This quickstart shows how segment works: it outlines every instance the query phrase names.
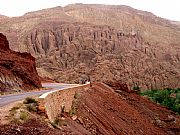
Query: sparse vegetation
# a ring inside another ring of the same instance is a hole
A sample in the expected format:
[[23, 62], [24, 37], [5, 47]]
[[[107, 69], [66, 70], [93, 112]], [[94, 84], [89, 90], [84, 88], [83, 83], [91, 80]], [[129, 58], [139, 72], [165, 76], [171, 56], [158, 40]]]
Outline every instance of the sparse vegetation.
[[78, 99], [80, 96], [80, 94], [76, 92], [74, 96], [74, 99]]
[[75, 98], [74, 98], [71, 108], [70, 112], [69, 110], [69, 115], [72, 116], [76, 114], [77, 112], [77, 101], [76, 103], [77, 99]]
[[140, 87], [136, 85], [133, 87], [133, 90], [138, 91], [140, 91]]
[[25, 121], [29, 119], [29, 116], [27, 112], [23, 111], [21, 111], [20, 114], [19, 118], [21, 119], [19, 120]]
[[16, 112], [16, 110], [17, 110], [21, 107], [17, 106], [15, 106], [9, 110], [11, 111], [9, 112]]
[[54, 122], [49, 123], [51, 124], [53, 128], [58, 128], [58, 124], [57, 126]]
[[29, 104], [27, 104], [26, 107], [29, 112], [36, 112], [37, 110], [37, 105], [33, 103]]
[[[14, 107], [10, 110], [8, 111], [10, 111], [8, 117], [7, 115], [7, 119], [14, 122], [15, 121], [18, 121], [16, 120], [15, 120], [15, 116], [17, 112], [17, 110], [20, 108]], [[16, 123], [17, 122], [15, 122], [15, 123]]]
[[66, 126], [67, 125], [64, 120], [63, 120], [60, 118], [56, 118], [52, 123], [51, 121], [51, 125], [55, 128], [58, 128], [59, 130], [60, 126]]
[[10, 111], [9, 118], [11, 118], [15, 116], [18, 110], [22, 108], [23, 106], [23, 104], [19, 103], [17, 104], [15, 104], [17, 105], [13, 107], [8, 111]]
[[23, 103], [26, 104], [37, 103], [36, 99], [35, 99], [31, 97], [27, 97], [24, 101]]
[[163, 105], [176, 112], [179, 114], [180, 114], [180, 88], [174, 89], [166, 88], [168, 89], [158, 90], [149, 90], [142, 92], [141, 91], [141, 95], [146, 96], [151, 100], [162, 105]]
[[27, 97], [24, 101], [23, 103], [26, 104], [26, 109], [30, 112], [36, 112], [37, 110], [37, 105], [38, 103], [36, 99], [29, 97]]
[[59, 124], [60, 120], [59, 119], [55, 119], [53, 123], [52, 121], [51, 124], [54, 128], [59, 128]]
[[70, 111], [69, 112], [70, 116], [72, 116], [76, 114], [77, 110], [77, 108], [76, 107], [72, 107]]
[[18, 104], [10, 109], [9, 112], [9, 116], [8, 114], [7, 118], [11, 123], [20, 124], [24, 122], [29, 119], [29, 115], [27, 111], [25, 110], [24, 109], [24, 105], [21, 103]]

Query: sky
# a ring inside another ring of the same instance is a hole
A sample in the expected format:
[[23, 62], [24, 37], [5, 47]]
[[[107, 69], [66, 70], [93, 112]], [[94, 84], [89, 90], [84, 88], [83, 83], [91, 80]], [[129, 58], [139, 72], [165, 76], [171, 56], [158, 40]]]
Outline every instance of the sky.
[[59, 6], [65, 6], [69, 4], [77, 3], [90, 4], [100, 4], [119, 5], [127, 5], [137, 9], [151, 12], [160, 17], [161, 17], [176, 21], [180, 21], [180, 0], [85, 0], [87, 1], [83, 0], [0, 0], [0, 14], [12, 17], [15, 16], [20, 16], [28, 12], [34, 11], [42, 9], [54, 7]]

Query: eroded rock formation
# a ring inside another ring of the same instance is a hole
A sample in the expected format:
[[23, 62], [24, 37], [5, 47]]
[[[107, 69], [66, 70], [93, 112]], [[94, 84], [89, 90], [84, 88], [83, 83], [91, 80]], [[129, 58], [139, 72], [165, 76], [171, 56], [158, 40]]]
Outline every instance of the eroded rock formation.
[[14, 18], [7, 18], [0, 20], [0, 31], [4, 32], [7, 35], [10, 42], [10, 48], [16, 51], [23, 52], [28, 52], [37, 58], [38, 73], [43, 77], [54, 79], [61, 82], [78, 82], [80, 75], [89, 75], [92, 81], [96, 81], [117, 80], [127, 84], [131, 88], [138, 86], [144, 89], [174, 87], [180, 87], [180, 39], [179, 26], [174, 22], [156, 16], [151, 13], [137, 10], [127, 6], [92, 5], [84, 4], [73, 4], [65, 7], [57, 7], [28, 13], [23, 16]]
[[0, 91], [22, 90], [27, 90], [41, 87], [41, 83], [38, 76], [35, 65], [35, 58], [31, 56], [31, 55], [27, 53], [23, 53], [15, 52], [9, 49], [9, 45], [8, 41], [4, 35], [0, 33]]
[[78, 82], [78, 78], [83, 74], [89, 75], [92, 81], [120, 80], [124, 83], [127, 83], [130, 88], [137, 86], [141, 87], [143, 89], [174, 87], [180, 87], [179, 77], [180, 79], [179, 64], [179, 54], [175, 50], [156, 45], [156, 47], [147, 42], [143, 41], [142, 37], [137, 34], [125, 34], [122, 32], [108, 26], [98, 26], [87, 24], [77, 23], [47, 22], [36, 27], [27, 37], [26, 43], [28, 48], [27, 51], [36, 56], [38, 67], [44, 69], [48, 72], [53, 74], [54, 78], [59, 81], [70, 82]]

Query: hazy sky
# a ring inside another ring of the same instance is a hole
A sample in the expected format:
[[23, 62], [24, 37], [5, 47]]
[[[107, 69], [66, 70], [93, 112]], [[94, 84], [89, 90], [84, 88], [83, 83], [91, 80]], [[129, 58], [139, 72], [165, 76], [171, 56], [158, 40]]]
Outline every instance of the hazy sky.
[[180, 21], [180, 0], [85, 0], [87, 1], [83, 0], [0, 0], [0, 13], [1, 15], [12, 16], [18, 16], [22, 15], [27, 12], [38, 10], [45, 8], [53, 7], [58, 6], [63, 6], [74, 3], [82, 3], [87, 4], [85, 3], [92, 4], [96, 3], [98, 4], [102, 4], [121, 5], [128, 5], [134, 8], [142, 10], [149, 11], [161, 17], [166, 18], [173, 20]]

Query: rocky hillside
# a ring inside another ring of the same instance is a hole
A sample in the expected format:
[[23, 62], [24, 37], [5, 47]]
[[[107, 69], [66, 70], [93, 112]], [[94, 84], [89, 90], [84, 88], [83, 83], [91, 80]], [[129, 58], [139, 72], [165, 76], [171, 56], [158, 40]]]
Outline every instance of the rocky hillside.
[[21, 53], [10, 50], [8, 41], [4, 35], [0, 33], [0, 90], [1, 92], [5, 91], [20, 90], [27, 90], [41, 87], [41, 83], [38, 76], [35, 65], [35, 58], [30, 55], [31, 54], [25, 53]]
[[122, 32], [112, 28], [108, 26], [95, 26], [87, 24], [75, 23], [47, 22], [36, 27], [28, 36], [27, 39], [28, 51], [32, 53], [37, 59], [37, 66], [44, 69], [50, 73], [54, 73], [53, 75], [56, 80], [62, 81], [77, 82], [79, 77], [83, 74], [87, 74], [91, 76], [92, 81], [121, 80], [128, 83], [130, 87], [137, 85], [144, 89], [168, 87], [176, 87], [178, 86], [180, 74], [179, 69], [180, 68], [179, 61], [179, 56], [177, 51], [163, 48], [156, 47], [149, 43], [143, 41], [142, 37], [136, 34], [132, 35], [131, 33], [127, 35]]
[[174, 42], [176, 39], [180, 44], [179, 34], [180, 36], [180, 29], [177, 25], [173, 24], [172, 23], [171, 21], [158, 17], [151, 13], [131, 8], [131, 7], [121, 5], [119, 6], [103, 5], [73, 4], [65, 7], [66, 14], [76, 19], [81, 22], [89, 22], [98, 25], [108, 25], [128, 33], [131, 32], [137, 32], [141, 34], [146, 41], [150, 41], [154, 43], [158, 42], [169, 43]]
[[0, 30], [5, 32], [10, 41], [12, 49], [22, 52], [30, 52], [37, 60], [38, 71], [39, 75], [57, 80], [63, 82], [78, 82], [80, 76], [83, 74], [89, 75], [92, 81], [121, 80], [122, 82], [126, 82], [130, 88], [137, 86], [141, 87], [143, 89], [173, 87], [180, 87], [180, 39], [179, 26], [169, 21], [156, 16], [151, 13], [137, 10], [130, 7], [124, 6], [89, 5], [79, 4], [74, 4], [63, 7], [59, 7], [32, 12], [28, 13], [21, 17], [5, 19], [6, 23], [1, 23]]
[[9, 17], [2, 15], [0, 15], [0, 21], [3, 21], [9, 18]]

